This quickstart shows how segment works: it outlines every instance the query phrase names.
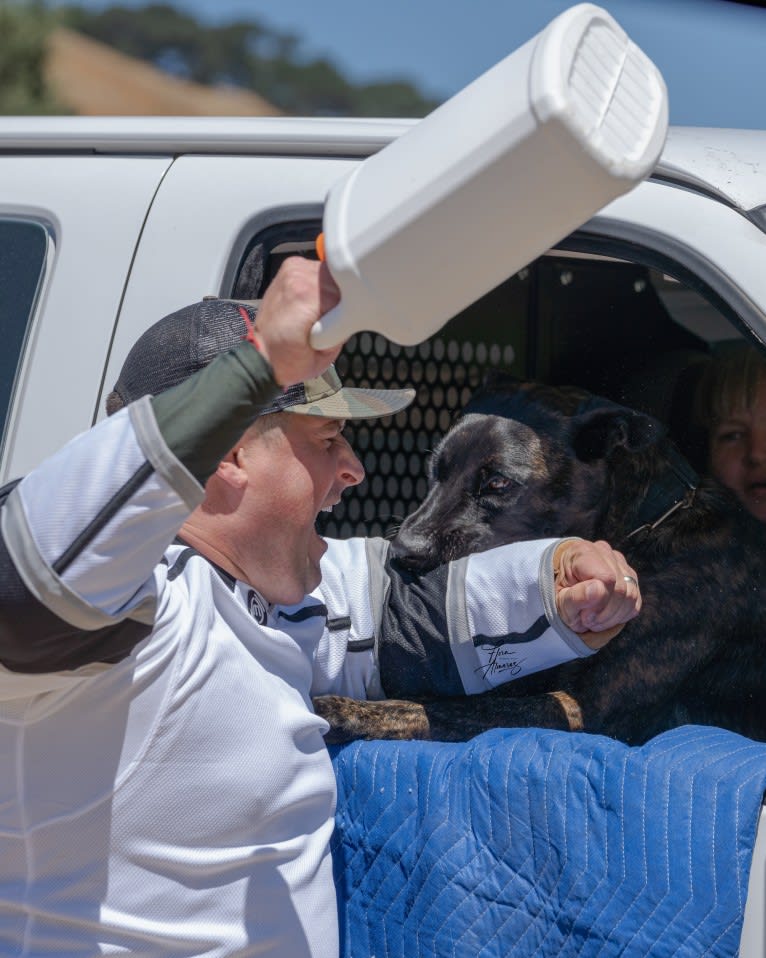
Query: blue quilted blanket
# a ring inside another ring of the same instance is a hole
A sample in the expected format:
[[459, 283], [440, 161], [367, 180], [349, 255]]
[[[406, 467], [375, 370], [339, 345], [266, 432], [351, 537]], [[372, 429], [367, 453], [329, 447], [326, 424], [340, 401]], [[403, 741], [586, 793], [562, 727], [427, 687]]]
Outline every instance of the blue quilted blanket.
[[333, 851], [340, 910], [342, 954], [356, 958], [449, 958], [549, 956], [734, 956], [738, 948], [757, 818], [766, 784], [766, 746], [719, 729], [688, 726], [660, 735], [641, 748], [630, 748], [605, 737], [540, 730], [497, 730], [463, 744], [375, 742], [354, 744], [332, 750], [339, 788], [337, 823]]

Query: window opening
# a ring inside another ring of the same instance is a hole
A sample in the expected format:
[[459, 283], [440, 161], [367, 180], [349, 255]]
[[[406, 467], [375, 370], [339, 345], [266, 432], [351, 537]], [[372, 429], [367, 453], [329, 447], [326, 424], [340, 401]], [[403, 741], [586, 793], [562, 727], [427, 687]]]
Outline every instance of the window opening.
[[45, 265], [48, 242], [47, 232], [39, 223], [14, 219], [0, 219], [0, 342], [3, 346], [0, 350], [0, 450], [3, 443], [19, 368]]
[[[354, 535], [389, 535], [426, 494], [429, 458], [433, 450], [489, 368], [506, 368], [519, 377], [576, 385], [660, 417], [667, 416], [678, 375], [708, 354], [718, 341], [738, 336], [728, 313], [723, 316], [715, 296], [704, 297], [704, 283], [680, 283], [657, 258], [643, 262], [629, 258], [608, 239], [600, 247], [591, 236], [580, 249], [576, 234], [560, 249], [552, 250], [451, 319], [439, 332], [418, 346], [402, 347], [375, 333], [363, 332], [350, 338], [336, 361], [337, 371], [346, 384], [370, 388], [415, 388], [413, 405], [390, 419], [349, 423], [346, 432], [366, 471], [364, 483], [347, 490], [331, 514], [320, 514], [317, 527], [325, 535], [342, 538]], [[259, 299], [284, 258], [295, 254], [314, 257], [314, 240], [322, 226], [317, 220], [272, 227], [255, 238], [245, 254], [233, 295]]]

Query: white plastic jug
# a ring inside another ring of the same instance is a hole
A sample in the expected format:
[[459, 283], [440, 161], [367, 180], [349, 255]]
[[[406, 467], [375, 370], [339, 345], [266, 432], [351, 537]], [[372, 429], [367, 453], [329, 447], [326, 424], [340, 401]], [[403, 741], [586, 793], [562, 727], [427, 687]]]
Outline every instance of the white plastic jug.
[[613, 199], [626, 192], [651, 172], [660, 154], [667, 131], [667, 94], [662, 75], [605, 10], [588, 3], [574, 6], [553, 20], [546, 28], [332, 187], [327, 197], [323, 223], [325, 260], [341, 291], [341, 302], [313, 327], [312, 342], [317, 348], [333, 345], [362, 330], [378, 331], [403, 346], [418, 343], [437, 331], [451, 317], [551, 247]]

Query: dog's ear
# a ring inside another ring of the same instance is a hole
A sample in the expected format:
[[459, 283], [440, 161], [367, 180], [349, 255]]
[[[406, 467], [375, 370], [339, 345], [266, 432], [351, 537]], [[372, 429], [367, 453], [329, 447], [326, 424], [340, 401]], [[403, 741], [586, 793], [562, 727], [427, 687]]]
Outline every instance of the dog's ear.
[[664, 427], [655, 419], [643, 413], [621, 406], [611, 404], [607, 407], [582, 414], [575, 419], [572, 437], [572, 445], [578, 459], [585, 462], [608, 458], [618, 447], [634, 452], [648, 447], [659, 441], [665, 433]]
[[518, 392], [522, 384], [521, 380], [506, 370], [499, 368], [491, 368], [485, 372], [481, 383], [460, 412], [458, 419], [471, 413], [491, 413], [501, 415], [502, 411]]
[[514, 389], [518, 388], [522, 381], [505, 369], [497, 367], [493, 367], [485, 371], [479, 391], [490, 393], [501, 392], [506, 393]]

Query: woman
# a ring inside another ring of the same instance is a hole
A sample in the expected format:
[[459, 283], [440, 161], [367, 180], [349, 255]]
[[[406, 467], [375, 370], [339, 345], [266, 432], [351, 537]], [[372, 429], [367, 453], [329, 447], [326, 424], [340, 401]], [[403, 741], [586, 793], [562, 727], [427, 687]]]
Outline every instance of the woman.
[[696, 394], [693, 415], [695, 425], [705, 431], [707, 438], [707, 465], [710, 473], [734, 492], [748, 511], [762, 522], [766, 522], [766, 356], [755, 347], [743, 341], [725, 348], [711, 360], [702, 374]]

